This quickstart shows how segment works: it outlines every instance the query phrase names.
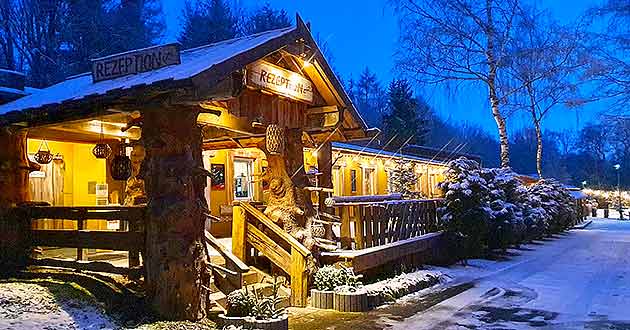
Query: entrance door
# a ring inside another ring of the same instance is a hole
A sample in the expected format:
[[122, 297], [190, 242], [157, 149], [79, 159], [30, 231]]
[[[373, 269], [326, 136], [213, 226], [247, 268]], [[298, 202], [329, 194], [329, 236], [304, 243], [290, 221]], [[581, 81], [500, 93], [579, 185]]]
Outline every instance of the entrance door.
[[234, 161], [234, 199], [241, 200], [249, 200], [253, 199], [253, 190], [252, 177], [253, 159], [235, 158]]

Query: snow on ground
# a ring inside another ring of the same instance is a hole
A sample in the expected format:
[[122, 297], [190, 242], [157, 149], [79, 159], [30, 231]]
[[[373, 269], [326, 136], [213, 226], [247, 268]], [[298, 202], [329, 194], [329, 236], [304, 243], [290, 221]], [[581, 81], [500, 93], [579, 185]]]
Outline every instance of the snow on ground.
[[113, 329], [117, 328], [116, 324], [105, 314], [101, 307], [96, 304], [93, 299], [76, 287], [64, 283], [44, 282], [39, 283], [23, 282], [6, 282], [0, 284], [0, 329], [33, 329], [54, 330], [61, 329], [65, 330], [80, 329]]
[[392, 325], [393, 329], [630, 329], [630, 261], [630, 221], [622, 221], [596, 218], [585, 230], [573, 230], [553, 238], [508, 251], [508, 261], [470, 260], [468, 266], [459, 265], [446, 268], [433, 268], [454, 277], [454, 283], [472, 281], [474, 287], [431, 308]]

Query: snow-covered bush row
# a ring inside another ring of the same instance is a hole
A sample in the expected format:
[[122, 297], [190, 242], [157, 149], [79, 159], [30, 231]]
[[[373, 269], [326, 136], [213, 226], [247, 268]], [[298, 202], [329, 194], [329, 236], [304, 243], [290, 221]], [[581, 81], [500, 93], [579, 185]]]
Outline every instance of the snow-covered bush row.
[[470, 256], [478, 256], [487, 249], [505, 248], [511, 245], [538, 238], [564, 230], [574, 224], [576, 219], [575, 202], [568, 191], [554, 180], [542, 180], [526, 188], [510, 169], [483, 169], [477, 162], [463, 158], [449, 162], [445, 181], [439, 184], [439, 188], [445, 193], [445, 204], [439, 210], [446, 228], [457, 237], [457, 241], [464, 244], [458, 248], [463, 250]]

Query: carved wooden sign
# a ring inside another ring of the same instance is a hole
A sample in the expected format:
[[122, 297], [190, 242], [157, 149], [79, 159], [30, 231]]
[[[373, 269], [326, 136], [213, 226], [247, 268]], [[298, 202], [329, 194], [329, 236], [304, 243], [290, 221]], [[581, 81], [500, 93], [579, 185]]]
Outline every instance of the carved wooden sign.
[[302, 75], [298, 73], [288, 70], [264, 61], [259, 61], [248, 66], [246, 84], [250, 87], [263, 90], [293, 99], [308, 103], [312, 103], [313, 99], [313, 87], [312, 82]]
[[141, 73], [158, 69], [167, 66], [181, 63], [180, 56], [180, 48], [178, 43], [161, 45], [113, 55], [92, 60], [92, 77], [94, 82], [112, 79], [128, 75]]

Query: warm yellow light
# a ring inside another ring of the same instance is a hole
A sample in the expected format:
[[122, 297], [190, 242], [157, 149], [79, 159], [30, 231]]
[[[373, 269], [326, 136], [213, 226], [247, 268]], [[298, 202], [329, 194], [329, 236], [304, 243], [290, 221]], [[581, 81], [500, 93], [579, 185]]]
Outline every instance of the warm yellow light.
[[307, 68], [305, 67], [308, 67], [312, 66], [312, 64], [309, 60], [305, 60], [303, 66], [303, 67]]

